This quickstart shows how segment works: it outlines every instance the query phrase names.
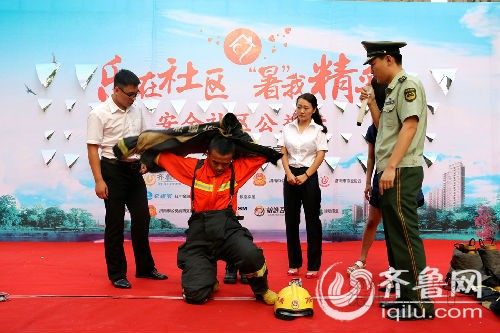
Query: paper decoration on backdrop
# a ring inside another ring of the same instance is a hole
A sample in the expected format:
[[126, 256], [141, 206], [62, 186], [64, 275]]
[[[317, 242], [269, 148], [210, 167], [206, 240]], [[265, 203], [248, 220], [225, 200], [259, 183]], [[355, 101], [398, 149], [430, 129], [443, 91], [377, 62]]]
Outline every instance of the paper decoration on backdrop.
[[317, 105], [318, 110], [322, 110], [320, 109], [324, 106], [323, 105], [322, 103], [318, 103], [318, 107]]
[[69, 140], [72, 134], [72, 131], [68, 130], [65, 130], [64, 133], [65, 138], [68, 140]]
[[368, 156], [364, 154], [362, 155], [357, 156], [358, 161], [362, 168], [365, 173], [366, 173], [367, 167], [367, 162]]
[[102, 103], [100, 102], [91, 102], [93, 103], [88, 103], [88, 105], [91, 109], [92, 110], [96, 107]]
[[30, 94], [30, 93], [34, 95], [37, 95], [32, 89], [25, 84], [26, 92], [26, 93]]
[[184, 106], [186, 102], [187, 101], [183, 99], [181, 100], [171, 100], [171, 104], [174, 108], [178, 115], [181, 113]]
[[423, 155], [424, 159], [424, 160], [427, 166], [429, 167], [433, 164], [434, 164], [437, 158], [437, 153], [426, 152], [425, 151]]
[[45, 88], [49, 87], [53, 80], [56, 75], [57, 71], [60, 67], [60, 64], [56, 63], [49, 63], [47, 64], [39, 64], [35, 65], [38, 78], [41, 83]]
[[439, 86], [443, 92], [445, 96], [446, 96], [455, 78], [456, 73], [457, 69], [455, 68], [450, 68], [446, 69], [430, 69], [430, 71], [434, 79]]
[[147, 99], [143, 99], [142, 101], [143, 103], [150, 113], [154, 113], [156, 110], [160, 102], [160, 100], [159, 99], [149, 98]]
[[262, 135], [262, 133], [260, 132], [250, 132], [250, 135], [254, 141], [254, 142], [258, 143], [258, 142], [260, 139]]
[[224, 102], [223, 105], [227, 112], [230, 113], [234, 113], [234, 110], [236, 106], [236, 102]]
[[429, 102], [428, 102], [427, 106], [429, 110], [432, 114], [435, 114], [436, 113], [439, 106], [439, 103]]
[[343, 101], [334, 100], [334, 103], [341, 112], [344, 112], [346, 108], [347, 104], [347, 102]]
[[254, 114], [257, 109], [259, 105], [259, 103], [247, 103], [247, 107], [248, 107], [252, 114]]
[[264, 171], [267, 167], [269, 163], [270, 162], [267, 162], [265, 163], [261, 166], [262, 171], [263, 170]]
[[426, 136], [429, 142], [432, 142], [436, 137], [436, 133], [426, 133]]
[[197, 102], [198, 106], [201, 108], [204, 113], [206, 113], [206, 112], [210, 106], [212, 102], [213, 101], [211, 101], [202, 100]]
[[282, 134], [281, 132], [279, 133], [275, 133], [273, 134], [276, 140], [279, 140], [281, 138]]
[[72, 111], [76, 103], [76, 99], [66, 99], [65, 101], [66, 109], [70, 112]]
[[38, 101], [39, 106], [41, 107], [44, 112], [51, 106], [52, 102], [52, 100], [50, 99], [43, 99], [39, 98]]
[[364, 140], [366, 141], [366, 133], [362, 133], [361, 135]]
[[331, 132], [328, 132], [326, 135], [327, 142], [328, 142], [332, 139], [333, 135]]
[[352, 135], [352, 133], [339, 133], [347, 144]]
[[340, 157], [330, 156], [325, 156], [324, 161], [325, 159], [325, 161], [329, 167], [332, 173], [333, 172], [334, 172], [340, 160]]
[[83, 90], [85, 90], [92, 78], [94, 74], [98, 67], [97, 65], [93, 64], [76, 64], [75, 67], [76, 71], [76, 75], [79, 83]]
[[56, 153], [56, 150], [54, 149], [50, 150], [41, 150], [42, 156], [45, 164], [48, 165], [52, 160]]
[[283, 105], [284, 104], [279, 103], [275, 103], [273, 104], [268, 104], [269, 107], [273, 110], [276, 115], [278, 115]]
[[45, 138], [48, 140], [50, 140], [50, 139], [53, 135], [55, 132], [55, 130], [46, 130], [44, 133]]
[[75, 164], [79, 157], [79, 154], [64, 154], [65, 161], [68, 168], [70, 168]]

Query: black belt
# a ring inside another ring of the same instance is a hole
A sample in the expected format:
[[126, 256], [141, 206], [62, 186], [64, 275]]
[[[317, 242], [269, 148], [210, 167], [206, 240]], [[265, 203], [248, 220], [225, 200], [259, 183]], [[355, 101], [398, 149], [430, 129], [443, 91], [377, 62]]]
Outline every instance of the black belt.
[[101, 160], [106, 163], [108, 163], [114, 165], [125, 167], [135, 170], [138, 169], [140, 169], [140, 161], [131, 161], [133, 162], [128, 161], [124, 161], [116, 159], [110, 159], [105, 157], [101, 157]]

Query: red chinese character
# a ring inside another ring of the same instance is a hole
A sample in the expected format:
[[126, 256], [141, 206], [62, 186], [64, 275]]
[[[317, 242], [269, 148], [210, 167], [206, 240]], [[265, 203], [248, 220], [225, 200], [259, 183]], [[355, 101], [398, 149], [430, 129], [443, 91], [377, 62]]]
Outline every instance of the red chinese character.
[[158, 123], [156, 123], [156, 125], [161, 126], [168, 129], [169, 128], [173, 127], [173, 125], [177, 125], [178, 123], [178, 121], [174, 119], [176, 119], [176, 117], [167, 112], [165, 112], [165, 115], [160, 117]]
[[326, 85], [333, 77], [332, 73], [329, 68], [330, 68], [333, 62], [330, 60], [326, 61], [326, 56], [324, 53], [321, 58], [321, 61], [319, 65], [315, 63], [313, 66], [314, 73], [318, 73], [316, 75], [308, 78], [308, 82], [314, 83], [311, 89], [311, 93], [314, 94], [319, 93], [324, 100], [325, 98], [325, 89]]
[[202, 84], [198, 83], [193, 83], [193, 78], [199, 71], [194, 68], [191, 61], [190, 60], [187, 64], [187, 70], [185, 74], [181, 74], [177, 75], [177, 78], [181, 79], [185, 79], [185, 85], [181, 87], [177, 87], [176, 89], [178, 93], [182, 93], [184, 91], [189, 89], [193, 89], [202, 87]]
[[140, 78], [141, 84], [139, 87], [139, 89], [141, 96], [141, 98], [148, 97], [159, 97], [163, 96], [159, 93], [155, 93], [155, 88], [158, 86], [152, 81], [150, 82], [150, 86], [146, 87], [149, 81], [153, 79], [156, 75], [150, 71]]
[[264, 114], [260, 119], [258, 125], [257, 123], [256, 128], [262, 127], [259, 130], [259, 132], [270, 131], [268, 132], [273, 132], [273, 127], [272, 129], [271, 125], [276, 126], [277, 124], [276, 122], [272, 120], [268, 114]]
[[348, 74], [359, 71], [355, 69], [346, 69], [347, 65], [351, 62], [342, 52], [339, 56], [339, 60], [334, 64], [335, 68], [334, 81], [334, 86], [332, 92], [333, 100], [337, 99], [339, 91], [344, 91], [344, 97], [351, 103], [353, 102], [352, 79]]
[[177, 68], [177, 66], [175, 66], [176, 60], [175, 58], [168, 58], [167, 60], [170, 65], [170, 68], [166, 71], [162, 73], [158, 73], [158, 78], [163, 79], [159, 86], [159, 89], [162, 90], [167, 86], [167, 94], [171, 94], [171, 88], [172, 82], [175, 82], [174, 74]]
[[206, 121], [207, 122], [220, 122], [222, 119], [224, 115], [225, 114], [220, 113], [216, 114], [215, 113], [211, 113], [211, 118], [207, 118]]
[[190, 112], [190, 113], [186, 119], [181, 125], [187, 125], [200, 124], [204, 123], [202, 121], [198, 119], [194, 116], [193, 112]]
[[268, 66], [264, 67], [260, 67], [258, 71], [262, 77], [261, 80], [262, 84], [252, 86], [255, 88], [262, 88], [253, 95], [256, 97], [263, 94], [265, 99], [270, 99], [272, 98], [279, 99], [278, 84], [282, 82], [282, 80], [279, 80], [276, 76], [278, 70], [278, 66]]
[[292, 121], [296, 118], [296, 114], [295, 112], [290, 115], [291, 114], [285, 114], [284, 122], [283, 126], [284, 126], [292, 122], [294, 122]]
[[[116, 64], [121, 63], [121, 58], [119, 55], [115, 55], [115, 57], [110, 61], [104, 65], [103, 65], [102, 69], [101, 80], [101, 84], [102, 86], [98, 88], [98, 97], [101, 102], [103, 102], [106, 100], [107, 96], [106, 92], [104, 88], [109, 85], [113, 83], [114, 79], [114, 77], [118, 71]], [[106, 69], [108, 66], [112, 68], [113, 75], [108, 76], [108, 73]]]
[[[207, 75], [205, 87], [205, 100], [211, 100], [215, 98], [220, 98], [227, 99], [229, 95], [223, 94], [214, 94], [215, 91], [218, 90], [225, 93], [226, 88], [221, 82], [222, 78], [224, 77], [222, 73], [224, 69], [220, 68], [214, 68], [206, 71]], [[217, 75], [216, 79], [210, 77], [210, 75]]]
[[363, 87], [371, 83], [373, 76], [371, 73], [371, 67], [367, 67], [362, 72], [362, 74], [363, 75], [359, 76], [359, 80], [362, 84], [363, 85], [359, 87], [355, 87], [355, 91], [356, 93], [360, 93]]
[[294, 97], [302, 94], [302, 89], [304, 85], [303, 79], [304, 80], [305, 79], [305, 75], [300, 75], [297, 73], [295, 73], [287, 77], [288, 81], [289, 79], [289, 83], [281, 86], [286, 89], [284, 93], [283, 92], [283, 96], [287, 96], [291, 99], [294, 99]]

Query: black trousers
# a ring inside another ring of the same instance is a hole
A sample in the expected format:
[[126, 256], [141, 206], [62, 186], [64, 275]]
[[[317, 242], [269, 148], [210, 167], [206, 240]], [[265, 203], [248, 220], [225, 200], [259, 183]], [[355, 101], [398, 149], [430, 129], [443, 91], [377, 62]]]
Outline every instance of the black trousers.
[[149, 273], [155, 266], [149, 244], [149, 229], [150, 217], [145, 182], [139, 171], [139, 164], [112, 162], [101, 159], [101, 171], [108, 188], [108, 199], [104, 200], [106, 212], [105, 219], [104, 245], [108, 276], [111, 282], [126, 277], [127, 272], [127, 263], [123, 245], [124, 239], [124, 227], [125, 207], [127, 207], [131, 218], [131, 237], [136, 267], [136, 274]]
[[[310, 271], [318, 271], [321, 265], [322, 249], [322, 225], [319, 217], [321, 205], [321, 191], [319, 187], [318, 175], [317, 172], [309, 176], [309, 177], [303, 185], [289, 185], [285, 177], [283, 190], [285, 213], [286, 234], [287, 238], [288, 259], [290, 268], [300, 268], [303, 264], [302, 252], [301, 248], [299, 231], [301, 206], [303, 206], [306, 225], [307, 241], [307, 269]], [[297, 176], [303, 174], [308, 168], [291, 168], [292, 173]]]
[[177, 265], [182, 271], [181, 282], [186, 302], [196, 304], [205, 303], [212, 293], [214, 285], [217, 281], [217, 259], [232, 263], [239, 269], [241, 274], [250, 274], [254, 276], [247, 276], [252, 291], [258, 296], [268, 291], [267, 270], [262, 249], [257, 247], [253, 242], [253, 238], [250, 232], [240, 224], [231, 207], [223, 210], [216, 210], [194, 213], [188, 221], [189, 227], [186, 232], [186, 242], [179, 247]]

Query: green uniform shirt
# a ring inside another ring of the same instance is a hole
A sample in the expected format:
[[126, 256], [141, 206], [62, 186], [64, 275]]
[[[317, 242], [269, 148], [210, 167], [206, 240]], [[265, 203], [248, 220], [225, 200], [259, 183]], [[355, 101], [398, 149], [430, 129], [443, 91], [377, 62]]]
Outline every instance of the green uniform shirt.
[[421, 166], [423, 161], [423, 151], [427, 122], [427, 105], [425, 93], [422, 83], [416, 78], [407, 75], [403, 69], [394, 78], [388, 86], [384, 106], [380, 116], [378, 131], [375, 147], [375, 154], [377, 169], [378, 173], [384, 170], [392, 153], [404, 120], [411, 116], [418, 116], [418, 126], [414, 137], [405, 155], [400, 162], [397, 167], [412, 167]]

